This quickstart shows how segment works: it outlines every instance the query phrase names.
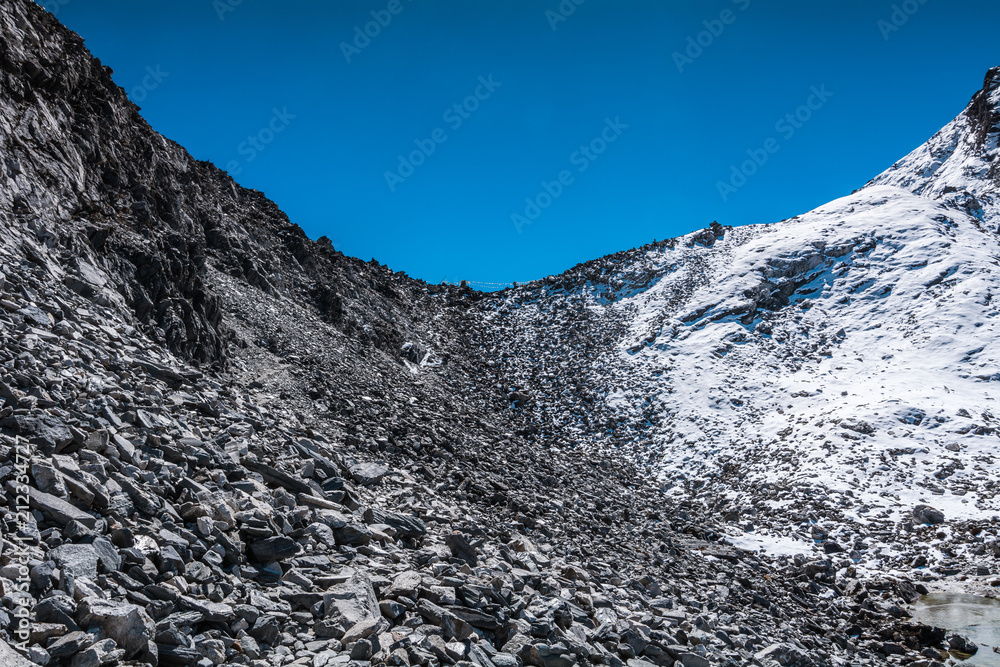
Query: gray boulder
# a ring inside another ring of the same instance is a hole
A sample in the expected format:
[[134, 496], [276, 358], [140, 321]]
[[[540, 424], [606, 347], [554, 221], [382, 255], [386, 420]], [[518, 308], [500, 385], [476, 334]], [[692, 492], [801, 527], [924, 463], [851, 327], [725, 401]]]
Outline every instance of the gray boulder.
[[[92, 529], [96, 526], [96, 518], [62, 499], [38, 490], [33, 487], [29, 487], [29, 503], [31, 508], [39, 511], [49, 519], [64, 526], [73, 521], [77, 521], [86, 527]], [[16, 493], [16, 487], [8, 481], [7, 488], [9, 492]]]
[[49, 551], [49, 557], [54, 560], [63, 572], [71, 574], [75, 577], [86, 577], [92, 580], [96, 580], [98, 558], [97, 554], [91, 545], [83, 544], [64, 544]]
[[78, 622], [83, 629], [93, 625], [99, 626], [106, 637], [114, 639], [118, 646], [124, 649], [128, 657], [145, 653], [151, 640], [155, 635], [155, 623], [143, 609], [133, 604], [95, 598], [89, 598], [81, 602], [78, 611]]
[[359, 571], [346, 581], [333, 587], [323, 597], [325, 615], [328, 619], [332, 620], [345, 632], [365, 620], [381, 618], [378, 602], [371, 581], [365, 573]]
[[427, 534], [426, 526], [423, 521], [415, 516], [369, 508], [364, 512], [364, 519], [367, 524], [385, 524], [390, 526], [396, 530], [397, 535], [404, 537], [420, 537]]
[[34, 663], [23, 657], [12, 648], [4, 641], [0, 639], [0, 665], [7, 667], [38, 667]]
[[295, 541], [288, 537], [284, 536], [277, 536], [253, 542], [250, 546], [251, 553], [256, 560], [263, 562], [269, 562], [283, 560], [294, 556], [300, 551], [300, 547]]
[[75, 655], [71, 663], [71, 667], [101, 667], [101, 665], [118, 664], [125, 654], [125, 651], [117, 646], [116, 642], [112, 639], [106, 639], [93, 644], [83, 651]]
[[942, 523], [946, 520], [943, 512], [927, 505], [918, 505], [913, 510], [913, 518], [917, 523], [934, 525]]
[[355, 464], [350, 469], [350, 473], [353, 479], [359, 484], [366, 486], [371, 486], [377, 484], [390, 471], [387, 465], [369, 462]]

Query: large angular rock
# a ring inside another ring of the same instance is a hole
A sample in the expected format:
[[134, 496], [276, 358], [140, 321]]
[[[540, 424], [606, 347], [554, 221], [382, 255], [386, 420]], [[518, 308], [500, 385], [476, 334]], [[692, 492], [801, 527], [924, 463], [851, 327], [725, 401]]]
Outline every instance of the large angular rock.
[[362, 546], [371, 542], [373, 535], [371, 530], [363, 524], [359, 523], [351, 522], [342, 527], [333, 529], [333, 534], [337, 545]]
[[557, 649], [557, 648], [544, 643], [534, 644], [531, 650], [532, 664], [541, 665], [544, 667], [574, 667], [577, 663], [573, 656]]
[[478, 560], [478, 557], [476, 549], [463, 534], [455, 532], [450, 534], [445, 538], [445, 542], [452, 554], [454, 556], [463, 560], [471, 566], [475, 566]]
[[308, 494], [313, 493], [313, 488], [308, 484], [282, 471], [262, 463], [249, 459], [244, 459], [243, 464], [246, 468], [261, 475], [268, 483], [279, 485], [294, 493], [299, 493]]
[[114, 477], [119, 484], [132, 501], [137, 509], [147, 515], [155, 515], [161, 508], [161, 501], [156, 496], [146, 492], [140, 485], [130, 478], [116, 473]]
[[956, 633], [948, 637], [948, 644], [951, 649], [958, 653], [971, 656], [976, 654], [979, 649], [978, 645], [973, 641], [967, 637]]
[[63, 544], [49, 552], [49, 557], [57, 562], [62, 570], [67, 571], [77, 577], [83, 576], [92, 579], [96, 579], [98, 562], [102, 565], [105, 572], [112, 572], [118, 570], [121, 564], [121, 558], [113, 545], [106, 538], [98, 537], [90, 544]]
[[197, 665], [202, 656], [197, 650], [184, 646], [165, 644], [157, 644], [161, 666], [169, 667], [174, 666], [192, 666]]
[[342, 643], [346, 644], [367, 638], [385, 625], [387, 628], [388, 624], [381, 618], [369, 617], [349, 628], [341, 639]]
[[275, 536], [266, 539], [253, 542], [250, 546], [250, 550], [253, 557], [257, 560], [264, 563], [283, 560], [295, 556], [301, 549], [300, 545], [290, 538], [285, 536]]
[[359, 571], [346, 581], [333, 587], [323, 597], [325, 616], [333, 621], [345, 632], [359, 623], [367, 619], [377, 619], [381, 617], [377, 599], [371, 581], [367, 575]]
[[423, 521], [414, 516], [370, 508], [364, 512], [364, 519], [367, 524], [385, 524], [390, 526], [396, 530], [397, 535], [404, 537], [420, 537], [427, 534], [426, 526]]
[[27, 306], [18, 311], [24, 318], [26, 322], [35, 326], [48, 328], [54, 324], [52, 316], [36, 306]]
[[0, 639], [0, 664], [4, 667], [38, 667], [36, 664], [23, 657], [12, 648], [4, 641]]
[[86, 577], [93, 580], [97, 579], [97, 572], [98, 556], [95, 550], [91, 545], [83, 544], [64, 544], [50, 551], [49, 556], [60, 568], [64, 572], [71, 574], [75, 577]]
[[459, 619], [478, 629], [493, 631], [498, 630], [503, 626], [499, 619], [482, 611], [457, 605], [450, 605], [445, 608], [451, 612]]
[[195, 611], [200, 612], [207, 621], [228, 623], [236, 618], [235, 611], [231, 605], [223, 603], [219, 603], [182, 596], [179, 601], [182, 607]]
[[401, 596], [416, 597], [418, 589], [422, 581], [422, 576], [419, 572], [410, 570], [400, 573], [394, 578], [387, 594], [391, 598], [397, 598]]
[[96, 642], [74, 657], [71, 663], [71, 667], [100, 667], [103, 665], [118, 664], [126, 652], [124, 649], [118, 648], [117, 643], [111, 638]]
[[250, 632], [253, 637], [267, 644], [273, 644], [278, 638], [281, 632], [281, 628], [276, 618], [266, 613], [258, 618]]
[[786, 643], [779, 642], [770, 645], [754, 655], [755, 660], [765, 664], [769, 661], [773, 661], [783, 665], [798, 665], [803, 664], [804, 655], [798, 648]]
[[[39, 511], [48, 518], [64, 526], [73, 521], [77, 521], [91, 529], [96, 528], [97, 518], [90, 514], [57, 497], [40, 491], [29, 486], [29, 504], [31, 508]], [[13, 494], [16, 488], [12, 483], [8, 482], [7, 486], [8, 492]]]
[[58, 623], [74, 629], [76, 625], [73, 619], [77, 609], [77, 605], [72, 597], [60, 592], [46, 598], [35, 605], [34, 610], [37, 621], [44, 623]]
[[49, 464], [39, 461], [33, 461], [31, 465], [31, 476], [34, 481], [37, 488], [42, 491], [60, 497], [65, 497], [67, 494], [67, 489], [59, 472]]
[[23, 437], [40, 448], [42, 454], [49, 455], [73, 441], [73, 435], [65, 424], [56, 418], [48, 415], [14, 415], [0, 420], [0, 428], [7, 429]]
[[145, 654], [150, 641], [155, 635], [155, 624], [146, 611], [134, 604], [95, 598], [90, 598], [81, 602], [78, 611], [78, 621], [81, 627], [86, 628], [94, 625], [99, 626], [105, 637], [115, 640], [118, 646], [124, 649], [128, 657]]
[[944, 513], [928, 505], [917, 505], [913, 510], [913, 518], [917, 523], [934, 525], [942, 523], [946, 520]]
[[371, 486], [377, 484], [390, 471], [387, 465], [369, 462], [365, 462], [356, 464], [350, 468], [350, 473], [353, 479], [359, 484], [366, 486]]
[[[57, 639], [47, 646], [47, 651], [51, 658], [58, 659], [69, 657], [73, 655], [92, 643], [94, 639], [93, 635], [80, 631], [73, 631]], [[0, 664], [6, 664], [2, 659], [0, 655]]]

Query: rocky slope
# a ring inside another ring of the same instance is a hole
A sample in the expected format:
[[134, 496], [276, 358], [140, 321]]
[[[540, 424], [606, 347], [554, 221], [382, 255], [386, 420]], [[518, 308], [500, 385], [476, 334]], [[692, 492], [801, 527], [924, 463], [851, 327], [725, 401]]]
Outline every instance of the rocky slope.
[[[3, 0], [0, 9], [0, 475], [7, 503], [0, 511], [1, 658], [4, 664], [134, 665], [522, 665], [836, 665], [943, 660], [942, 648], [968, 648], [961, 638], [905, 621], [903, 607], [923, 589], [900, 575], [874, 576], [838, 552], [769, 558], [724, 543], [738, 502], [686, 477], [667, 476], [684, 494], [658, 487], [632, 459], [662, 461], [659, 437], [677, 418], [652, 403], [632, 411], [636, 372], [628, 363], [657, 348], [658, 325], [637, 304], [644, 299], [671, 314], [712, 281], [713, 255], [738, 233], [717, 227], [684, 240], [608, 258], [542, 284], [499, 296], [422, 283], [310, 240], [261, 194], [247, 190], [154, 132], [79, 38], [28, 0]], [[754, 306], [780, 313], [796, 288], [763, 285]], [[669, 273], [649, 257], [683, 253], [670, 289], [647, 293]], [[911, 202], [927, 235], [944, 224], [924, 199]], [[878, 219], [878, 190], [852, 204]], [[711, 453], [698, 452], [691, 471], [712, 471]], [[614, 392], [598, 360], [615, 360]], [[725, 318], [749, 318], [733, 301]], [[682, 324], [710, 322], [709, 308]], [[748, 230], [743, 246], [763, 232]]]

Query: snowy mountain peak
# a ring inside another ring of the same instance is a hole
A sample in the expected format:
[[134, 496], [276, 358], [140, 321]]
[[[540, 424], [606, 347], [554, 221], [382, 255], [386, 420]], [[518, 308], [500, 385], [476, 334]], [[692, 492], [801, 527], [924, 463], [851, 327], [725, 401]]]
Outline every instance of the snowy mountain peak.
[[1000, 170], [997, 165], [998, 141], [1000, 134], [1000, 67], [994, 67], [987, 72], [982, 89], [976, 92], [968, 106], [962, 113], [925, 143], [871, 181], [868, 185], [893, 185], [927, 197], [943, 200], [980, 220], [997, 215], [999, 206]]
[[996, 168], [1000, 125], [1000, 68], [992, 69], [967, 109], [927, 142], [857, 192], [786, 221], [765, 225], [710, 229], [590, 262], [555, 278], [518, 288], [484, 304], [484, 345], [502, 385], [517, 387], [542, 442], [616, 451], [644, 465], [665, 494], [678, 499], [726, 499], [733, 516], [756, 516], [754, 533], [747, 535], [734, 519], [733, 544], [809, 552], [813, 547], [810, 525], [832, 525], [831, 534], [862, 567], [907, 566], [916, 554], [887, 555], [865, 545], [871, 533], [897, 534], [916, 508], [931, 503], [952, 520], [1000, 519], [1000, 490], [993, 480], [1000, 410], [995, 404], [1000, 372], [1000, 283], [996, 227], [1000, 217], [1000, 176]]
[[990, 69], [985, 76], [983, 89], [975, 94], [966, 113], [979, 126], [984, 137], [986, 133], [995, 133], [1000, 131], [1000, 66]]

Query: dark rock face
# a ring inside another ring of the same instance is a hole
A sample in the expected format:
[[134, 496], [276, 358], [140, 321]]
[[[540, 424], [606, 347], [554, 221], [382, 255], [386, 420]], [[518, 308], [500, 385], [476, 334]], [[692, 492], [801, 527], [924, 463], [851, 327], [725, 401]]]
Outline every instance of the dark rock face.
[[[413, 297], [414, 283], [405, 284], [383, 267], [343, 256], [329, 245], [313, 242], [260, 192], [243, 189], [212, 164], [193, 160], [181, 147], [153, 132], [111, 77], [111, 71], [87, 53], [81, 38], [65, 29], [53, 18], [20, 1], [7, 3], [0, 14], [4, 39], [0, 44], [0, 143], [4, 148], [4, 163], [0, 167], [0, 209], [11, 214], [5, 224], [30, 225], [36, 238], [13, 236], [6, 241], [29, 255], [40, 253], [59, 263], [66, 286], [88, 298], [124, 302], [150, 337], [184, 358], [203, 363], [226, 363], [231, 338], [212, 273], [221, 272], [267, 294], [287, 296], [315, 306], [325, 319], [371, 345], [398, 353], [404, 337], [396, 321], [406, 322], [404, 301]], [[44, 248], [35, 246], [44, 237]]]
[[266, 563], [269, 563], [273, 561], [284, 560], [297, 554], [300, 550], [299, 545], [293, 540], [284, 536], [275, 536], [263, 540], [252, 542], [250, 546], [250, 552], [256, 560]]
[[[726, 527], [710, 506], [688, 500], [668, 502], [642, 471], [614, 456], [574, 449], [566, 433], [534, 416], [546, 392], [512, 391], [485, 362], [481, 312], [496, 302], [467, 288], [427, 285], [311, 241], [271, 203], [152, 131], [82, 41], [29, 0], [0, 3], [0, 482], [7, 500], [0, 508], [0, 583], [5, 593], [0, 619], [12, 619], [11, 586], [22, 570], [8, 543], [23, 544], [35, 627], [26, 644], [33, 665], [345, 665], [349, 664], [521, 666], [613, 665], [870, 664], [943, 642], [945, 633], [899, 623], [897, 613], [918, 590], [904, 582], [863, 582], [835, 548], [826, 559], [765, 559], [718, 542]], [[12, 463], [26, 443], [32, 454], [26, 517], [12, 511], [21, 475]], [[587, 327], [603, 316], [580, 309], [577, 329], [584, 347], [606, 345], [616, 328]], [[595, 263], [547, 282], [551, 290], [601, 278]], [[24, 665], [5, 621], [0, 632], [0, 663]], [[788, 278], [811, 272], [825, 257], [770, 268]], [[599, 414], [580, 411], [564, 422], [614, 430]], [[558, 389], [589, 398], [585, 378], [560, 377]], [[698, 238], [706, 247], [725, 237], [728, 229], [714, 224]], [[763, 290], [761, 309], [782, 295]]]
[[973, 97], [967, 113], [977, 129], [976, 141], [982, 147], [990, 134], [1000, 132], [1000, 110], [991, 102], [991, 97], [995, 97], [997, 91], [1000, 87], [1000, 67], [994, 67], [987, 72], [982, 90], [978, 91]]

